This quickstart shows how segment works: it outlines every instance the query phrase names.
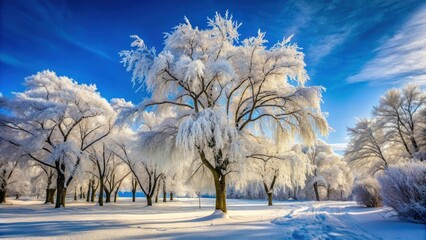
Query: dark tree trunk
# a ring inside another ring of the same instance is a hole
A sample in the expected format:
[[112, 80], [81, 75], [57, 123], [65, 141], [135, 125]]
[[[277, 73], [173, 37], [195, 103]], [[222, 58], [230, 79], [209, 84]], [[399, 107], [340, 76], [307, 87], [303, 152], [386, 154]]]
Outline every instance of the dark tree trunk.
[[74, 200], [75, 201], [77, 201], [77, 191], [75, 186]]
[[173, 201], [173, 192], [170, 192], [170, 201]]
[[102, 178], [100, 179], [99, 180], [99, 191], [98, 202], [99, 206], [103, 206], [104, 200], [103, 202], [104, 188], [103, 178]]
[[316, 181], [314, 184], [314, 189], [316, 200], [316, 201], [320, 201], [319, 193], [318, 188], [318, 184]]
[[135, 180], [133, 181], [132, 190], [132, 202], [135, 202], [136, 196], [137, 184], [137, 180]]
[[214, 181], [215, 185], [216, 199], [215, 208], [216, 210], [220, 210], [225, 213], [227, 212], [226, 199], [226, 183], [225, 176], [217, 174], [214, 174]]
[[104, 201], [108, 203], [111, 202], [111, 194], [113, 193], [105, 189], [106, 201]]
[[272, 192], [268, 192], [267, 194], [268, 200], [268, 206], [272, 206], [273, 204], [272, 200], [273, 198], [273, 193]]
[[46, 196], [45, 203], [52, 203], [52, 204], [54, 203], [54, 199], [56, 191], [56, 189], [48, 188], [50, 189], [46, 189]]
[[65, 207], [66, 190], [65, 183], [65, 173], [64, 175], [65, 169], [65, 164], [61, 164], [58, 162], [56, 162], [57, 180], [57, 188], [56, 203], [55, 208], [60, 208], [61, 206]]
[[118, 195], [119, 190], [122, 182], [122, 180], [121, 180], [118, 185], [114, 193], [114, 203], [116, 203]]
[[163, 186], [163, 202], [166, 202], [166, 190], [165, 177], [163, 177], [163, 182], [162, 180], [163, 184], [162, 182]]
[[154, 202], [157, 203], [158, 203], [158, 191], [155, 196], [155, 198]]
[[89, 202], [90, 200], [90, 193], [92, 186], [92, 182], [93, 181], [89, 180], [89, 186], [88, 186], [86, 202]]
[[118, 195], [119, 188], [118, 190], [118, 187], [114, 193], [114, 203], [116, 203]]
[[132, 191], [132, 202], [135, 202], [136, 195], [136, 191], [134, 188]]
[[4, 190], [0, 190], [0, 203], [6, 203], [6, 191]]
[[152, 206], [152, 196], [147, 195], [146, 198], [147, 202], [147, 206]]

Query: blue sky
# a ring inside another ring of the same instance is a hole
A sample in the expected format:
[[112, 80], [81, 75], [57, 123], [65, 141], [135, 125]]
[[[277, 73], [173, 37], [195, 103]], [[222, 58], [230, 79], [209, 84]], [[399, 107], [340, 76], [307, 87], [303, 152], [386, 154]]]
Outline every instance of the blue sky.
[[135, 91], [130, 82], [130, 76], [121, 65], [118, 52], [129, 47], [131, 40], [128, 35], [137, 34], [149, 45], [159, 50], [163, 48], [163, 33], [168, 32], [186, 16], [192, 24], [202, 28], [206, 27], [206, 19], [213, 16], [216, 11], [223, 13], [228, 9], [236, 20], [243, 23], [240, 29], [241, 39], [255, 35], [258, 29], [266, 32], [266, 37], [272, 45], [286, 36], [294, 34], [293, 40], [302, 48], [305, 54], [308, 72], [311, 78], [309, 85], [321, 85], [327, 88], [324, 98], [323, 110], [329, 113], [328, 121], [334, 130], [326, 140], [337, 145], [347, 142], [346, 127], [355, 125], [355, 117], [367, 117], [386, 89], [412, 81], [426, 83], [426, 7], [423, 1], [379, 1], [375, 0], [361, 1], [251, 1], [164, 1], [158, 0], [147, 3], [143, 1], [49, 1], [1, 0], [0, 5], [0, 92], [7, 97], [14, 91], [22, 91], [24, 78], [44, 69], [49, 69], [72, 78], [80, 82], [95, 83], [102, 95], [108, 99], [118, 97], [137, 102], [146, 97], [146, 93]]

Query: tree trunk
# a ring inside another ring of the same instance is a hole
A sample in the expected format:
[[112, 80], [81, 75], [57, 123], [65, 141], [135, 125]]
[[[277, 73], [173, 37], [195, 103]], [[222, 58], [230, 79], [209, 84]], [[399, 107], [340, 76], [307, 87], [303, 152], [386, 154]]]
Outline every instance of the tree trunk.
[[50, 193], [51, 193], [49, 188], [47, 188], [46, 191], [45, 204], [49, 203], [50, 201]]
[[330, 200], [331, 192], [331, 191], [328, 187], [327, 189], [327, 200]]
[[92, 187], [91, 183], [92, 184], [91, 180], [89, 180], [89, 184], [87, 192], [87, 196], [85, 197], [87, 197], [86, 202], [89, 202], [90, 200], [90, 192]]
[[166, 188], [165, 179], [163, 176], [163, 202], [166, 202]]
[[83, 199], [84, 198], [83, 189], [81, 185], [80, 188], [79, 199]]
[[134, 188], [132, 191], [132, 202], [135, 202], [136, 195], [136, 191]]
[[122, 182], [122, 180], [121, 180], [118, 185], [114, 193], [114, 203], [116, 203], [118, 195], [119, 190]]
[[138, 181], [134, 180], [132, 186], [132, 202], [135, 202], [136, 194], [137, 186], [137, 182]]
[[74, 200], [75, 201], [77, 201], [77, 191], [75, 186]]
[[0, 190], [0, 203], [6, 203], [6, 191], [4, 190]]
[[298, 196], [297, 198], [297, 190], [298, 190], [296, 186], [293, 190], [293, 199], [296, 200], [297, 200]]
[[111, 194], [113, 193], [105, 189], [106, 201], [104, 201], [108, 203], [111, 202]]
[[91, 199], [91, 202], [94, 202], [95, 200], [95, 198], [97, 187], [94, 186], [94, 183], [92, 183]]
[[147, 206], [152, 206], [152, 196], [147, 195], [146, 198], [147, 202]]
[[54, 197], [56, 190], [56, 189], [49, 188], [47, 189], [46, 190], [46, 195], [45, 204], [50, 203], [52, 203], [53, 205], [54, 201]]
[[272, 206], [273, 204], [272, 200], [273, 194], [272, 192], [267, 192], [268, 202], [268, 206]]
[[103, 206], [104, 200], [103, 202], [104, 188], [103, 178], [102, 178], [100, 179], [99, 180], [99, 191], [98, 202], [99, 206]]
[[56, 192], [56, 189], [53, 188], [52, 190], [52, 188], [48, 190], [50, 190], [50, 195], [48, 201], [52, 204], [56, 203], [54, 201], [55, 194]]
[[170, 192], [170, 201], [173, 201], [173, 192]]
[[216, 201], [215, 208], [216, 210], [220, 210], [225, 213], [227, 212], [226, 199], [226, 183], [225, 176], [217, 174], [213, 174], [214, 178], [215, 187], [216, 197]]
[[157, 188], [156, 186], [155, 197], [155, 203], [158, 203], [158, 197], [160, 189], [161, 181], [159, 181], [158, 184]]
[[57, 180], [57, 188], [56, 203], [55, 208], [60, 208], [61, 206], [65, 207], [66, 190], [65, 183], [65, 173], [64, 175], [65, 170], [65, 166], [63, 163], [61, 164], [58, 162], [56, 162]]
[[318, 189], [318, 184], [316, 181], [314, 184], [314, 189], [316, 200], [316, 201], [320, 201], [320, 199]]
[[118, 187], [114, 193], [114, 203], [116, 203], [118, 195], [119, 188], [118, 190]]

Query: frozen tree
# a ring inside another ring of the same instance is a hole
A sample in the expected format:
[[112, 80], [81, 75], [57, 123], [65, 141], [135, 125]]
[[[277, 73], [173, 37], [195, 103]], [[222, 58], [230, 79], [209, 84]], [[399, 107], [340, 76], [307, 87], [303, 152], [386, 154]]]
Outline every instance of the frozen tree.
[[330, 154], [320, 165], [319, 172], [321, 176], [325, 179], [326, 183], [326, 195], [328, 200], [333, 199], [338, 199], [342, 200], [350, 194], [352, 189], [354, 178], [350, 168], [346, 161], [340, 156], [336, 154]]
[[315, 145], [309, 147], [305, 147], [303, 151], [304, 151], [312, 166], [313, 167], [312, 174], [309, 174], [308, 182], [306, 185], [306, 190], [309, 191], [313, 188], [316, 200], [320, 201], [320, 187], [323, 187], [326, 191], [327, 198], [330, 199], [330, 195], [332, 191], [340, 192], [340, 196], [342, 199], [343, 194], [348, 195], [352, 186], [353, 178], [348, 165], [339, 155], [335, 154], [331, 146], [321, 140], [317, 140]]
[[392, 135], [392, 141], [393, 141], [402, 147], [405, 156], [409, 158], [416, 158], [423, 161], [424, 157], [420, 151], [422, 147], [425, 144], [424, 139], [421, 139], [421, 129], [418, 122], [425, 122], [420, 113], [425, 108], [426, 98], [426, 94], [422, 91], [418, 85], [409, 84], [400, 89], [391, 89], [382, 97], [378, 106], [374, 107], [373, 113], [381, 127], [387, 132]]
[[278, 125], [281, 133], [287, 135], [299, 134], [301, 140], [307, 143], [313, 143], [316, 137], [317, 130], [322, 134], [326, 134], [328, 130], [327, 122], [320, 108], [322, 88], [304, 86], [308, 78], [304, 66], [303, 54], [296, 45], [290, 43], [291, 37], [285, 39], [269, 48], [266, 47], [265, 33], [259, 31], [257, 36], [238, 41], [238, 24], [227, 14], [223, 16], [216, 14], [214, 18], [208, 20], [208, 29], [193, 27], [187, 19], [170, 33], [165, 35], [165, 48], [159, 53], [148, 47], [140, 37], [134, 35], [133, 50], [121, 51], [122, 60], [128, 71], [133, 71], [132, 82], [152, 92], [151, 98], [143, 102], [133, 111], [127, 111], [127, 116], [136, 116], [142, 114], [145, 109], [150, 108], [158, 112], [166, 110], [176, 113], [168, 121], [164, 121], [154, 130], [147, 132], [142, 136], [147, 143], [140, 146], [144, 152], [148, 152], [152, 159], [168, 164], [188, 160], [196, 159], [206, 167], [212, 176], [215, 187], [216, 199], [216, 209], [226, 212], [226, 176], [237, 169], [251, 152], [247, 151], [247, 135], [256, 133], [260, 126], [267, 128], [272, 125]]
[[[135, 186], [137, 182], [139, 187], [145, 195], [147, 202], [147, 206], [152, 206], [152, 199], [156, 193], [156, 189], [163, 175], [163, 173], [156, 164], [151, 162], [140, 152], [138, 146], [135, 144], [138, 142], [134, 132], [130, 129], [126, 128], [120, 132], [121, 137], [116, 139], [116, 146], [114, 152], [114, 154], [124, 162], [128, 167], [134, 179]], [[136, 192], [136, 186], [132, 189], [134, 189], [134, 195]]]
[[17, 183], [18, 180], [15, 178], [16, 172], [17, 170], [18, 172], [18, 162], [16, 161], [1, 161], [0, 164], [0, 203], [6, 203], [6, 194], [13, 184]]
[[80, 84], [66, 77], [58, 77], [53, 71], [43, 71], [25, 79], [26, 91], [15, 94], [14, 98], [4, 101], [2, 108], [6, 109], [0, 113], [0, 130], [8, 134], [2, 134], [1, 139], [19, 148], [21, 153], [25, 154], [30, 159], [47, 167], [54, 169], [56, 173], [56, 207], [65, 206], [66, 190], [79, 170], [79, 167], [87, 149], [108, 135], [110, 131], [113, 119], [109, 117], [113, 111], [108, 102], [99, 95], [94, 85]]
[[35, 181], [43, 183], [41, 185], [45, 186], [45, 203], [54, 203], [54, 198], [56, 191], [56, 189], [54, 181], [55, 173], [54, 169], [38, 163], [35, 163], [32, 167], [34, 168], [37, 173], [36, 174], [33, 178], [33, 184], [34, 182]]
[[106, 202], [111, 202], [111, 195], [116, 188], [123, 180], [126, 177], [131, 173], [127, 171], [127, 169], [123, 168], [122, 163], [111, 150], [106, 147], [107, 142], [101, 142], [103, 144], [93, 145], [89, 151], [89, 158], [95, 167], [96, 171], [91, 172], [99, 181], [99, 189], [98, 202], [99, 206], [103, 206], [104, 202], [103, 196], [105, 192]]
[[355, 127], [348, 129], [350, 140], [345, 153], [345, 159], [355, 168], [359, 170], [365, 169], [364, 171], [374, 174], [379, 171], [382, 171], [388, 168], [389, 162], [389, 156], [387, 153], [391, 151], [389, 148], [389, 144], [391, 136], [382, 129], [375, 121], [367, 119], [359, 119]]
[[243, 186], [247, 183], [253, 183], [253, 181], [260, 181], [262, 185], [268, 200], [268, 205], [272, 207], [272, 198], [275, 189], [281, 189], [285, 188], [290, 189], [294, 187], [301, 187], [303, 188], [306, 181], [306, 176], [311, 172], [311, 165], [299, 145], [295, 145], [290, 149], [287, 147], [272, 147], [277, 145], [277, 143], [257, 138], [258, 146], [253, 145], [252, 148], [257, 147], [257, 149], [253, 149], [256, 153], [247, 157], [251, 160], [245, 162], [244, 170], [242, 174], [247, 176], [240, 177], [243, 179]]

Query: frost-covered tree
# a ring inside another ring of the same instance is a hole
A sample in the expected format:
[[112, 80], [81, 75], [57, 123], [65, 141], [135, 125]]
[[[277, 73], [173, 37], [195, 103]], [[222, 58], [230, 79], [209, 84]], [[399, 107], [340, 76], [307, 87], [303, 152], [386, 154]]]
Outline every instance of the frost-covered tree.
[[11, 186], [17, 182], [17, 180], [15, 177], [14, 172], [16, 172], [18, 168], [18, 161], [0, 161], [0, 203], [6, 203], [6, 195]]
[[[123, 129], [120, 133], [121, 137], [116, 139], [116, 146], [114, 150], [114, 154], [124, 162], [128, 167], [134, 179], [134, 183], [137, 183], [139, 187], [145, 195], [147, 202], [147, 206], [152, 206], [152, 199], [155, 195], [159, 182], [164, 174], [155, 163], [153, 163], [142, 154], [136, 144], [139, 142], [136, 137], [134, 132], [130, 129]], [[134, 188], [134, 195], [136, 192], [136, 185]]]
[[[122, 180], [129, 175], [129, 173], [123, 174], [118, 173], [120, 166], [122, 162], [118, 160], [115, 154], [111, 150], [106, 147], [107, 142], [102, 142], [101, 144], [93, 145], [89, 151], [89, 158], [95, 167], [96, 171], [91, 172], [99, 181], [99, 187], [98, 202], [99, 206], [103, 206], [104, 202], [104, 192], [106, 197], [106, 202], [111, 202], [111, 195], [113, 191]], [[121, 175], [116, 178], [117, 173], [118, 174]]]
[[56, 187], [54, 181], [55, 173], [54, 169], [38, 163], [31, 165], [35, 172], [35, 175], [32, 180], [33, 184], [34, 185], [38, 185], [39, 182], [41, 186], [44, 186], [45, 192], [45, 203], [54, 203], [54, 199], [56, 191]]
[[278, 144], [271, 142], [258, 139], [261, 142], [257, 146], [253, 145], [252, 147], [256, 147], [259, 149], [252, 149], [257, 153], [248, 156], [250, 160], [245, 162], [246, 165], [242, 174], [248, 176], [242, 177], [243, 181], [242, 185], [245, 186], [245, 183], [253, 184], [253, 181], [260, 181], [263, 185], [264, 190], [268, 200], [268, 205], [272, 207], [272, 199], [275, 189], [292, 189], [295, 187], [301, 187], [303, 188], [306, 181], [306, 176], [311, 172], [311, 165], [299, 145], [295, 145], [290, 149], [287, 147], [272, 147]]
[[96, 92], [96, 86], [92, 85], [80, 84], [66, 77], [59, 77], [52, 71], [43, 71], [25, 79], [26, 91], [15, 94], [14, 98], [4, 101], [0, 117], [0, 128], [3, 133], [0, 139], [18, 147], [20, 152], [25, 154], [26, 158], [50, 168], [55, 169], [57, 193], [55, 207], [65, 206], [66, 189], [70, 184], [78, 171], [86, 150], [91, 146], [105, 137], [110, 133], [111, 125], [113, 120], [109, 117], [113, 112], [109, 103]]
[[422, 91], [418, 85], [409, 84], [400, 89], [391, 89], [382, 97], [378, 106], [374, 107], [373, 112], [378, 124], [389, 134], [393, 134], [391, 140], [402, 147], [404, 155], [401, 155], [410, 158], [416, 158], [423, 161], [425, 157], [423, 155], [420, 151], [425, 144], [424, 139], [421, 138], [422, 130], [420, 123], [425, 121], [420, 112], [426, 107], [426, 94]]
[[390, 145], [390, 140], [391, 136], [384, 131], [375, 121], [368, 119], [359, 119], [355, 127], [348, 129], [350, 140], [345, 153], [345, 158], [347, 162], [357, 169], [372, 174], [382, 171], [388, 168], [389, 164], [389, 153], [391, 152]]
[[313, 189], [315, 195], [315, 199], [319, 202], [321, 198], [320, 189], [322, 186], [325, 191], [328, 199], [330, 199], [332, 191], [339, 192], [340, 198], [349, 194], [352, 186], [353, 180], [349, 167], [342, 157], [333, 152], [332, 147], [322, 140], [317, 140], [314, 146], [304, 148], [304, 151], [312, 166], [312, 174], [309, 174], [308, 182], [306, 186], [307, 195]]
[[326, 134], [328, 130], [327, 122], [320, 108], [322, 88], [304, 86], [308, 79], [302, 53], [296, 45], [290, 43], [291, 38], [286, 38], [269, 48], [266, 45], [265, 33], [259, 31], [257, 36], [238, 41], [238, 24], [227, 14], [223, 16], [217, 14], [214, 18], [208, 20], [208, 28], [202, 29], [192, 26], [188, 20], [175, 27], [171, 33], [166, 34], [164, 49], [158, 53], [153, 49], [148, 48], [141, 38], [134, 36], [133, 49], [121, 52], [122, 60], [128, 71], [133, 71], [133, 83], [145, 88], [151, 92], [151, 98], [141, 103], [135, 111], [127, 111], [129, 117], [142, 114], [144, 109], [151, 108], [158, 112], [166, 110], [176, 113], [168, 121], [164, 121], [151, 131], [145, 132], [142, 137], [146, 141], [140, 147], [156, 160], [169, 164], [179, 161], [198, 159], [212, 175], [216, 196], [216, 209], [226, 212], [226, 176], [239, 168], [241, 161], [246, 161], [246, 156], [254, 154], [246, 149], [250, 143], [245, 136], [257, 133], [260, 126], [268, 128], [272, 125], [279, 126], [280, 132], [287, 135], [299, 134], [301, 140], [310, 143], [314, 142], [317, 130], [322, 134]]
[[344, 161], [344, 158], [336, 154], [330, 154], [320, 165], [319, 172], [326, 182], [326, 196], [328, 200], [333, 199], [338, 199], [342, 200], [350, 194], [352, 189], [354, 178], [350, 168], [346, 161]]

